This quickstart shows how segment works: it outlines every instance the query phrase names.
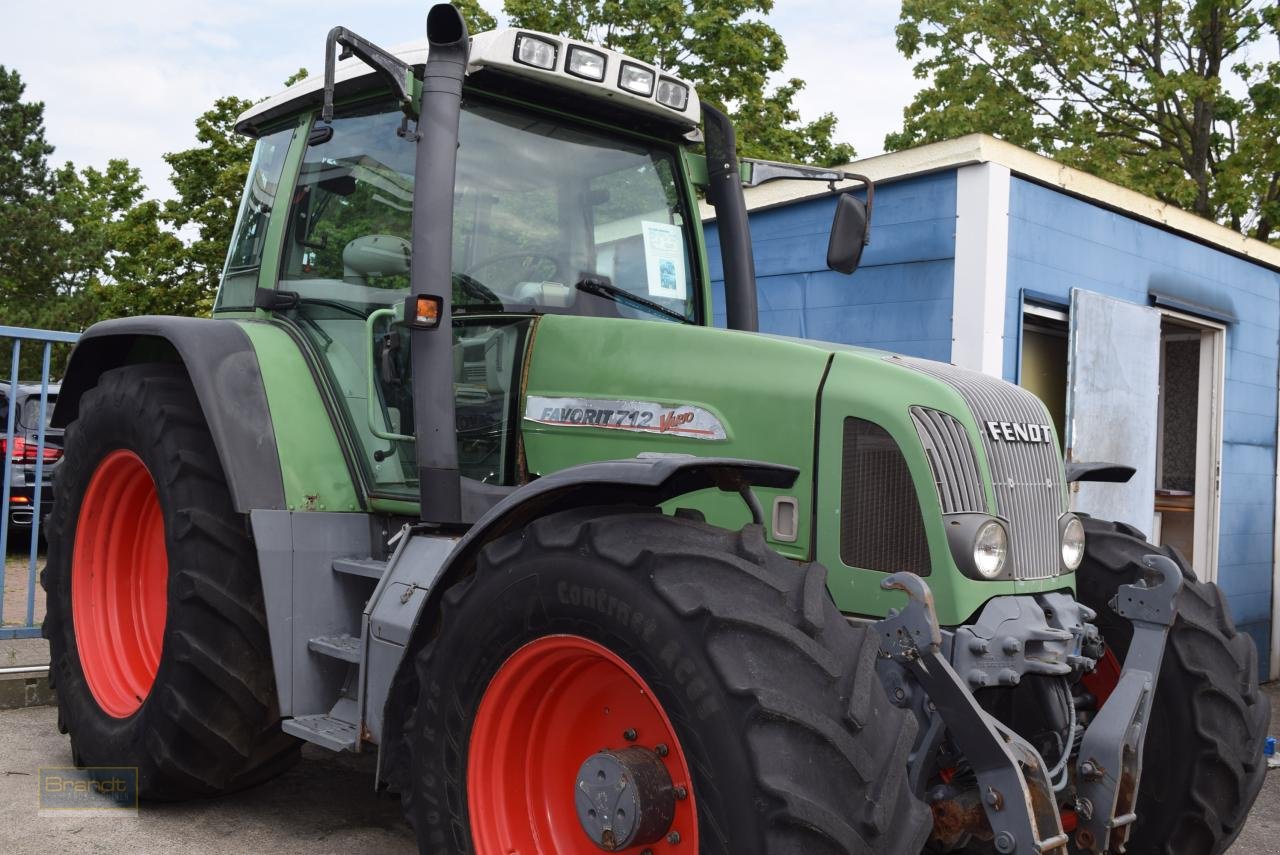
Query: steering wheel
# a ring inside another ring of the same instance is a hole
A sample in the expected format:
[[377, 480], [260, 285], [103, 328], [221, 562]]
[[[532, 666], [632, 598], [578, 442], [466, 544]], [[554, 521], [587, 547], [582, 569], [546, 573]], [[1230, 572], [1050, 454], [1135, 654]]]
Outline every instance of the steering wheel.
[[477, 262], [464, 272], [466, 276], [473, 277], [476, 271], [498, 263], [515, 259], [521, 259], [532, 260], [536, 259], [550, 261], [553, 267], [553, 275], [559, 275], [561, 270], [561, 262], [556, 256], [543, 252], [513, 252], [496, 255]]

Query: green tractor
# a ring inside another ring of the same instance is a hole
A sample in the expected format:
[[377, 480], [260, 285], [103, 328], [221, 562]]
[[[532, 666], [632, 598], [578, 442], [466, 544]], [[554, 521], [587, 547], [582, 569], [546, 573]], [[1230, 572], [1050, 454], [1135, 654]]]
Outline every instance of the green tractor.
[[[831, 182], [837, 203], [827, 259], [834, 270], [853, 272], [869, 234], [872, 184], [840, 172], [738, 159], [732, 125], [687, 84], [646, 63], [576, 40], [511, 29], [471, 36], [452, 5], [429, 11], [426, 42], [390, 53], [339, 27], [329, 34], [324, 80], [307, 79], [244, 113], [237, 128], [258, 140], [213, 319], [142, 317], [95, 324], [74, 349], [53, 420], [67, 431], [44, 580], [59, 719], [78, 765], [135, 765], [147, 799], [201, 798], [262, 782], [297, 760], [302, 743], [376, 755], [376, 784], [398, 792], [423, 853], [505, 855], [999, 852], [1220, 853], [1234, 840], [1261, 785], [1268, 702], [1258, 691], [1256, 651], [1233, 627], [1220, 592], [1132, 528], [1070, 513], [1067, 479], [1115, 476], [1115, 467], [1065, 467], [1044, 405], [1014, 385], [957, 368], [876, 351], [757, 334], [755, 282], [743, 187], [781, 178]], [[698, 215], [700, 194], [716, 209], [728, 330], [711, 326], [711, 268]]]

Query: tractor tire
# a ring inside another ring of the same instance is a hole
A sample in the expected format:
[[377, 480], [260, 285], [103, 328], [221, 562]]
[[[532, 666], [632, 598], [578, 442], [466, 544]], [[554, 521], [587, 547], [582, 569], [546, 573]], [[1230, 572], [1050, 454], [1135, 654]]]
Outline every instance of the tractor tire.
[[108, 370], [81, 399], [78, 418], [68, 426], [49, 530], [48, 563], [41, 576], [49, 604], [42, 632], [51, 644], [50, 683], [56, 690], [61, 731], [69, 732], [75, 765], [137, 767], [140, 796], [161, 801], [222, 794], [262, 781], [286, 769], [298, 758], [300, 743], [281, 732], [259, 571], [245, 518], [234, 509], [211, 434], [184, 369], [176, 365], [144, 364]]
[[1077, 577], [1081, 602], [1098, 612], [1097, 624], [1109, 648], [1122, 664], [1132, 638], [1132, 626], [1108, 605], [1120, 585], [1133, 583], [1143, 575], [1142, 557], [1152, 554], [1166, 555], [1177, 563], [1184, 577], [1177, 618], [1169, 633], [1145, 743], [1137, 815], [1127, 850], [1134, 855], [1216, 855], [1225, 851], [1239, 834], [1267, 773], [1262, 750], [1270, 720], [1270, 700], [1259, 690], [1257, 650], [1249, 637], [1236, 631], [1222, 592], [1215, 584], [1200, 582], [1178, 551], [1149, 544], [1144, 534], [1125, 524], [1082, 517], [1086, 532], [1086, 553]]
[[[918, 854], [933, 825], [930, 810], [909, 791], [905, 765], [917, 731], [914, 718], [890, 704], [876, 672], [877, 644], [872, 632], [848, 624], [829, 597], [824, 567], [787, 561], [768, 547], [758, 525], [734, 532], [640, 508], [588, 508], [554, 514], [485, 547], [474, 572], [443, 594], [437, 633], [415, 658], [419, 695], [405, 725], [410, 764], [401, 795], [422, 852], [431, 855], [526, 853], [530, 855], [585, 855], [605, 851], [739, 855]], [[574, 797], [593, 775], [583, 761], [604, 750], [660, 755], [678, 795], [672, 820], [653, 837], [609, 844], [602, 831], [587, 835], [588, 809]]]

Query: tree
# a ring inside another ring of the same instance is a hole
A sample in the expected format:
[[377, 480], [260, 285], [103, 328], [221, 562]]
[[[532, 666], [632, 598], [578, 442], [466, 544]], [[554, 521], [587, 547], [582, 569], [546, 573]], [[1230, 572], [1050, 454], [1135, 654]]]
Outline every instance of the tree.
[[496, 19], [479, 5], [478, 0], [452, 0], [454, 6], [458, 8], [465, 20], [470, 34], [474, 34], [494, 29], [497, 25]]
[[[178, 196], [164, 205], [164, 218], [178, 231], [195, 233], [186, 248], [186, 274], [194, 279], [191, 287], [203, 295], [202, 307], [210, 307], [218, 286], [238, 210], [238, 203], [247, 178], [254, 141], [234, 132], [235, 119], [253, 103], [234, 96], [217, 99], [213, 107], [196, 119], [197, 146], [183, 151], [166, 154], [165, 159], [172, 169], [171, 181]], [[296, 73], [290, 80], [301, 79]]]
[[55, 180], [47, 161], [54, 148], [45, 139], [43, 103], [22, 101], [25, 87], [18, 73], [0, 66], [0, 152], [5, 153], [0, 158], [0, 324], [28, 325], [35, 322], [38, 308], [52, 297], [60, 270], [59, 253], [62, 237], [58, 208], [54, 197]]
[[702, 98], [725, 107], [738, 127], [739, 144], [744, 154], [772, 159], [815, 162], [828, 166], [849, 161], [855, 155], [851, 146], [833, 141], [836, 120], [830, 112], [805, 125], [792, 101], [805, 83], [793, 78], [769, 91], [769, 77], [780, 72], [788, 55], [779, 33], [762, 18], [772, 10], [773, 0], [714, 0], [708, 3], [679, 0], [506, 0], [504, 10], [514, 25], [553, 33], [600, 44], [656, 65], [696, 85]]
[[[916, 62], [915, 76], [931, 81], [904, 111], [904, 128], [885, 139], [891, 151], [973, 132], [990, 133], [1081, 169], [1269, 240], [1277, 227], [1277, 136], [1280, 132], [1276, 63], [1247, 63], [1246, 50], [1266, 34], [1277, 35], [1277, 9], [1257, 0], [904, 0], [897, 36], [899, 49]], [[1233, 72], [1249, 86], [1247, 95], [1234, 94], [1225, 79]]]

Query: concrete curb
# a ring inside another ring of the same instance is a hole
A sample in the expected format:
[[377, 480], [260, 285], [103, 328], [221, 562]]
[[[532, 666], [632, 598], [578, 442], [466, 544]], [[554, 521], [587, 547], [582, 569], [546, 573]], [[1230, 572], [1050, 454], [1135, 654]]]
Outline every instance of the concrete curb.
[[49, 705], [55, 703], [54, 691], [49, 687], [47, 666], [26, 666], [14, 668], [0, 668], [0, 710], [7, 710]]

